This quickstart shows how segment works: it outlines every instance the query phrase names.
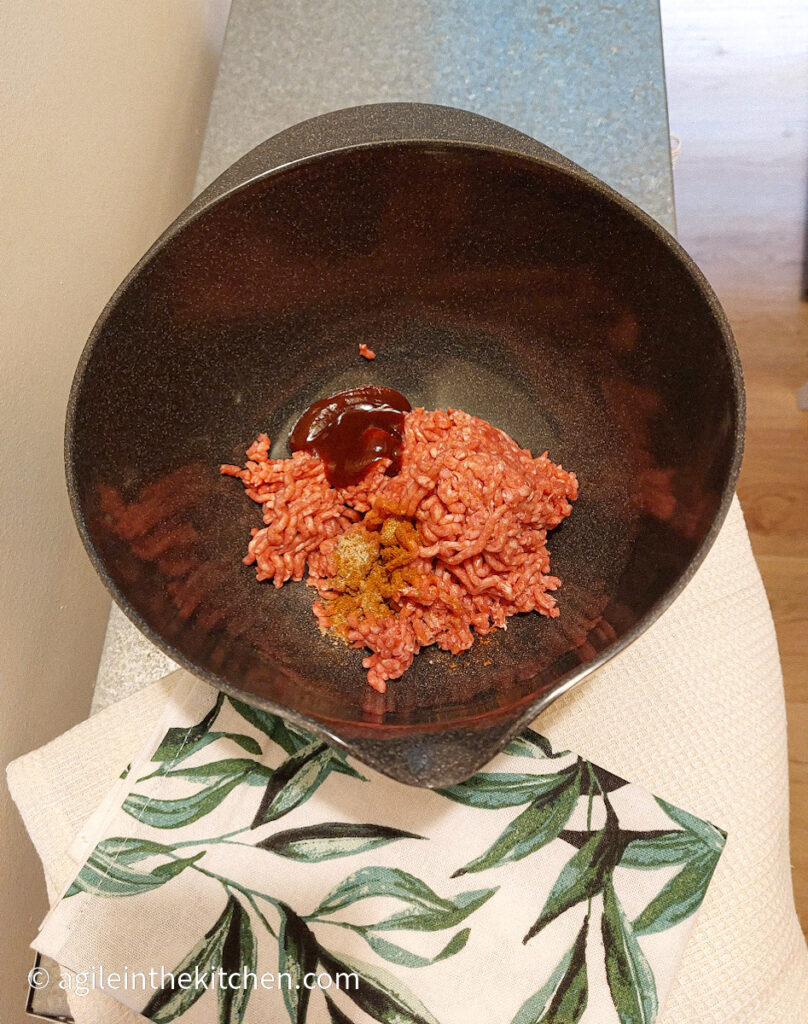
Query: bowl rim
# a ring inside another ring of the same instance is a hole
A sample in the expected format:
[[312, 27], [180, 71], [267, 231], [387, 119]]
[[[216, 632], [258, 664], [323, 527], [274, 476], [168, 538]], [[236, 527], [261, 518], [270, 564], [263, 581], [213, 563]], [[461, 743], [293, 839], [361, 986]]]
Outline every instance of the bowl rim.
[[[385, 770], [385, 759], [357, 752], [356, 743], [364, 739], [383, 740], [452, 732], [487, 723], [508, 722], [496, 746], [499, 750], [555, 701], [632, 644], [668, 609], [694, 576], [712, 546], [726, 518], [733, 499], [743, 457], [746, 402], [742, 369], [737, 346], [726, 314], [702, 271], [677, 239], [652, 216], [590, 172], [528, 136], [522, 136], [543, 151], [535, 154], [505, 145], [460, 139], [424, 137], [387, 138], [335, 145], [277, 163], [222, 189], [223, 180], [241, 163], [267, 143], [260, 144], [237, 161], [198, 195], [150, 246], [118, 285], [94, 324], [77, 363], [67, 404], [64, 441], [66, 483], [73, 516], [86, 553], [113, 599], [140, 632], [179, 665], [228, 695], [289, 719], [382, 772], [400, 780], [400, 775]], [[260, 183], [298, 168], [357, 151], [408, 148], [425, 148], [474, 150], [523, 161], [569, 177], [628, 214], [650, 231], [688, 272], [717, 323], [731, 378], [733, 404], [732, 453], [718, 505], [710, 525], [684, 571], [628, 630], [589, 660], [564, 672], [547, 692], [527, 694], [510, 705], [446, 721], [402, 724], [351, 722], [335, 718], [310, 716], [291, 707], [240, 688], [179, 652], [146, 622], [113, 581], [91, 539], [80, 503], [74, 458], [74, 432], [83, 380], [97, 341], [115, 307], [138, 274], [184, 230], [216, 206]], [[369, 105], [387, 108], [435, 107], [435, 105], [406, 103]], [[368, 108], [358, 107], [321, 115], [313, 121]], [[501, 128], [507, 127], [478, 115], [468, 115]], [[467, 113], [456, 108], [437, 107], [456, 114]], [[350, 729], [350, 738], [340, 735], [339, 727]], [[494, 755], [490, 752], [481, 757], [478, 767]]]

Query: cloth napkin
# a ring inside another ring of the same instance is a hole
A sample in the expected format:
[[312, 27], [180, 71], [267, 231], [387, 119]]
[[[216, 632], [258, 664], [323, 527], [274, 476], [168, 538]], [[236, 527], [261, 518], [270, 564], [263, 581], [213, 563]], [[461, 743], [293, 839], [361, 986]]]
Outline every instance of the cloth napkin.
[[[46, 866], [51, 894], [61, 892], [33, 945], [65, 967], [71, 1008], [78, 1021], [126, 1021], [138, 1012], [150, 1020], [336, 1023], [370, 1021], [425, 1024], [656, 1021], [699, 908], [725, 844], [721, 830], [568, 751], [554, 750], [544, 737], [529, 729], [472, 780], [437, 792], [412, 789], [377, 775], [290, 724], [222, 695], [182, 671], [86, 721], [61, 739], [12, 764], [9, 785]], [[91, 799], [98, 805], [71, 844], [67, 861], [58, 854], [75, 832], [65, 800], [86, 806]], [[126, 715], [138, 750], [113, 742]], [[54, 797], [53, 779], [69, 780]]]

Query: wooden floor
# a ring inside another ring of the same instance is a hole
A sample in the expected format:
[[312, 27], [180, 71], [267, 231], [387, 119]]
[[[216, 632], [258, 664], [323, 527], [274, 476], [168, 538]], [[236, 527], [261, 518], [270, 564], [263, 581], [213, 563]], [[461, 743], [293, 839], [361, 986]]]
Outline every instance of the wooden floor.
[[674, 173], [679, 237], [713, 283], [734, 328], [744, 365], [748, 402], [747, 448], [739, 486], [740, 497], [773, 612], [781, 652], [789, 722], [792, 850], [795, 894], [803, 929], [808, 933], [808, 413], [797, 409], [796, 391], [808, 381], [808, 303], [804, 300], [808, 195], [808, 4], [803, 0], [662, 0], [671, 130], [682, 142]]

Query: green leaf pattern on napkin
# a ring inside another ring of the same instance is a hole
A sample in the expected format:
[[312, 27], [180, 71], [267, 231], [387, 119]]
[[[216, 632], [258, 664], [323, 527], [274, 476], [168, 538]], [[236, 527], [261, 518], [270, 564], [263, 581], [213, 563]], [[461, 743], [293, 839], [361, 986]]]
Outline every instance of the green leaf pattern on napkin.
[[543, 987], [524, 1003], [511, 1024], [576, 1024], [581, 1018], [588, 1002], [588, 982], [586, 962], [586, 948], [588, 935], [589, 919], [588, 913], [573, 945], [567, 952]]
[[[549, 974], [537, 963], [541, 987], [520, 1006], [509, 1024], [577, 1024], [589, 1003], [588, 970], [598, 955], [620, 1024], [653, 1024], [659, 1011], [655, 980], [641, 941], [644, 936], [674, 927], [695, 912], [702, 901], [726, 840], [719, 829], [657, 798], [658, 805], [674, 827], [640, 832], [622, 828], [612, 795], [627, 783], [568, 751], [554, 752], [547, 739], [528, 729], [504, 750], [509, 758], [548, 762], [548, 770], [481, 771], [462, 783], [436, 792], [476, 814], [511, 814], [495, 839], [457, 867], [438, 891], [412, 873], [380, 863], [358, 867], [318, 897], [316, 908], [308, 913], [269, 891], [259, 891], [211, 869], [205, 854], [224, 843], [243, 846], [301, 864], [315, 864], [380, 851], [392, 843], [428, 842], [428, 837], [385, 824], [332, 821], [265, 831], [308, 801], [334, 771], [362, 783], [368, 781], [341, 753], [291, 723], [220, 694], [204, 717], [191, 727], [169, 729], [150, 758], [156, 768], [135, 782], [122, 807], [129, 816], [156, 833], [155, 839], [112, 837], [99, 842], [67, 891], [66, 897], [132, 897], [166, 885], [185, 871], [197, 871], [221, 887], [222, 903], [218, 916], [172, 971], [175, 980], [186, 971], [210, 978], [220, 970], [233, 975], [256, 970], [259, 942], [274, 942], [279, 972], [292, 980], [282, 993], [291, 1024], [306, 1024], [313, 994], [302, 979], [320, 970], [334, 981], [352, 973], [359, 981], [342, 992], [338, 1003], [329, 992], [316, 993], [332, 1024], [352, 1024], [348, 1000], [366, 1017], [384, 1024], [441, 1024], [420, 999], [388, 966], [423, 970], [462, 951], [473, 936], [475, 911], [495, 897], [508, 866], [563, 840], [571, 852], [526, 932], [513, 940], [526, 945], [563, 915], [575, 915], [576, 938]], [[216, 810], [239, 787], [257, 788], [252, 819], [220, 835], [172, 841], [166, 833], [196, 823]], [[141, 1012], [157, 1024], [177, 1020], [206, 993], [208, 987], [169, 985], [154, 993]], [[630, 921], [618, 893], [624, 891], [614, 872], [658, 872], [662, 881], [651, 901]], [[238, 1024], [246, 1017], [252, 989], [247, 985], [216, 987], [218, 1024]], [[188, 766], [187, 760], [222, 739], [251, 756], [226, 757]], [[263, 738], [213, 728], [225, 706], [233, 710]], [[339, 949], [340, 930], [358, 935], [376, 961], [364, 961]], [[188, 793], [172, 800], [149, 795], [151, 779], [175, 779]], [[448, 933], [436, 953], [420, 952], [414, 936], [431, 932]], [[282, 755], [274, 770], [261, 761], [267, 740]], [[570, 828], [570, 821], [582, 819], [586, 809], [586, 829]], [[482, 884], [457, 888], [473, 874]], [[389, 910], [379, 917], [380, 900]]]
[[[117, 837], [103, 840], [98, 844], [67, 891], [65, 896], [71, 896], [81, 892], [104, 896], [129, 896], [139, 894], [163, 885], [201, 857], [201, 852], [191, 857], [174, 857], [172, 847], [143, 840]], [[164, 854], [172, 859], [166, 860], [160, 857], [160, 863], [150, 869], [137, 869], [133, 865], [144, 860]]]
[[[231, 923], [236, 901], [231, 897], [216, 921], [210, 929], [189, 952], [187, 956], [176, 966], [174, 973], [177, 978], [185, 972], [190, 973], [198, 970], [201, 977], [206, 977], [221, 966], [223, 945]], [[179, 984], [163, 988], [150, 999], [143, 1011], [144, 1016], [150, 1018], [156, 1024], [164, 1024], [180, 1016], [202, 996], [206, 990], [201, 986], [183, 988]]]

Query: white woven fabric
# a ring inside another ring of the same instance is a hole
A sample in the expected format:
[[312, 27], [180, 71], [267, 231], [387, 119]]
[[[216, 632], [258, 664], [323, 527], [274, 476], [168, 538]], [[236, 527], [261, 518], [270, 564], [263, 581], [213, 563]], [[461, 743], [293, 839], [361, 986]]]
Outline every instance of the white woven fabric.
[[[355, 1000], [375, 1019], [466, 1024], [471, 1007], [486, 1021], [537, 1020], [557, 989], [573, 993], [553, 1020], [600, 1024], [639, 1019], [652, 1023], [667, 996], [705, 891], [725, 843], [720, 831], [562, 750], [553, 753], [535, 733], [510, 747], [467, 785], [439, 793], [414, 789], [370, 772], [364, 777], [320, 742], [219, 696], [209, 685], [184, 673], [175, 684], [158, 725], [70, 848], [78, 879], [47, 916], [34, 947], [71, 969], [117, 979], [116, 999], [149, 1017], [209, 1024], [215, 1001], [199, 983], [189, 997], [144, 982], [151, 970], [179, 971], [177, 964], [231, 972], [247, 967], [262, 978], [287, 968], [281, 932], [288, 925], [317, 947], [317, 961], [327, 968], [330, 957], [357, 958], [356, 971], [398, 989], [399, 1008], [342, 992], [343, 1007]], [[284, 993], [273, 985], [246, 994], [244, 1024], [286, 1018]], [[74, 733], [72, 741], [89, 750], [107, 726], [103, 712]], [[321, 1024], [333, 1019], [323, 996], [310, 1000], [304, 1020]], [[207, 953], [211, 934], [220, 935], [230, 953]], [[120, 985], [125, 974], [145, 979], [138, 985]]]
[[[784, 701], [773, 626], [737, 501], [710, 555], [684, 593], [647, 634], [541, 717], [539, 728], [558, 747], [566, 747], [727, 829], [729, 838], [661, 1018], [664, 1024], [780, 1024], [808, 1019], [808, 955], [794, 910], [788, 851], [788, 801]], [[42, 859], [51, 894], [60, 890], [76, 870], [66, 848], [154, 725], [167, 692], [159, 684], [105, 711], [106, 735], [91, 751], [77, 741], [75, 731], [10, 766], [9, 784]], [[79, 1024], [107, 1024], [142, 1019], [99, 993], [71, 1002]]]
[[659, 621], [630, 648], [540, 717], [543, 734], [696, 814], [721, 824], [728, 832], [727, 846], [712, 882], [665, 1009], [663, 1024], [789, 1024], [808, 1020], [808, 955], [794, 907], [788, 837], [788, 769], [784, 695], [774, 627], [737, 498], [715, 544], [691, 583]]
[[[9, 787], [43, 865], [49, 901], [53, 905], [75, 875], [76, 863], [69, 851], [81, 831], [115, 785], [130, 760], [146, 741], [159, 720], [179, 673], [172, 674], [108, 708], [104, 713], [104, 729], [93, 731], [93, 743], [88, 746], [83, 737], [93, 719], [80, 724], [46, 745], [11, 763], [6, 771]], [[70, 980], [66, 993], [72, 1015], [78, 1024], [138, 1024], [143, 1018], [96, 988], [83, 996], [71, 995], [76, 985]]]

